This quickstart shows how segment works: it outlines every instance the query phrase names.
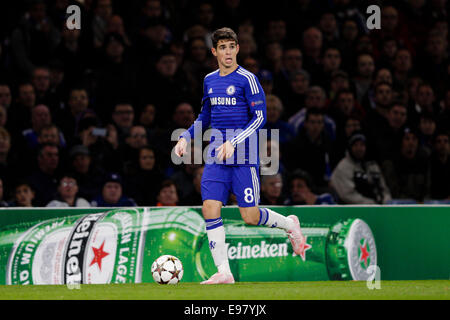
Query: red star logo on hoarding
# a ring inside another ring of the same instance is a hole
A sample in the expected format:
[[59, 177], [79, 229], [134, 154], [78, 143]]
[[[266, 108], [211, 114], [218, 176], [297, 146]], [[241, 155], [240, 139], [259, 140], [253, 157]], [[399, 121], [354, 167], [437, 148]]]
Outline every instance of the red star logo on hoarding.
[[108, 255], [110, 254], [106, 252], [103, 249], [105, 241], [103, 241], [103, 242], [99, 248], [96, 248], [92, 247], [92, 249], [94, 253], [94, 257], [90, 264], [90, 266], [91, 266], [96, 263], [97, 263], [100, 270], [101, 272], [102, 259]]
[[360, 246], [361, 254], [360, 258], [360, 262], [364, 261], [364, 264], [367, 268], [367, 259], [368, 259], [370, 255], [367, 249], [367, 241], [364, 241], [364, 245]]
[[311, 249], [312, 247], [311, 245], [307, 243], [307, 236], [305, 236], [305, 242], [303, 250], [300, 254], [301, 257], [303, 261], [306, 261], [306, 257], [305, 255], [307, 250]]

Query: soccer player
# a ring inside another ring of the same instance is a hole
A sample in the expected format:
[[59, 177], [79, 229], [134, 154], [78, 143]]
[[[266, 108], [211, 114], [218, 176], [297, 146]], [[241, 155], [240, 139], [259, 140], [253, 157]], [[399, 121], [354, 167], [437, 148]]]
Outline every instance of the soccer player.
[[241, 216], [247, 224], [281, 228], [286, 231], [296, 254], [304, 255], [305, 238], [302, 234], [298, 218], [294, 214], [287, 217], [266, 208], [259, 208], [259, 161], [257, 144], [259, 140], [255, 137], [266, 121], [266, 110], [265, 95], [257, 77], [237, 64], [237, 57], [239, 46], [235, 32], [229, 28], [220, 28], [212, 34], [212, 54], [217, 58], [219, 69], [205, 76], [204, 83], [204, 92], [201, 112], [193, 125], [180, 136], [174, 150], [175, 154], [180, 157], [186, 154], [187, 145], [198, 131], [195, 127], [200, 126], [204, 132], [210, 125], [213, 130], [210, 146], [211, 157], [216, 161], [206, 161], [201, 183], [201, 190], [203, 203], [202, 211], [205, 221], [210, 250], [218, 272], [201, 284], [223, 284], [234, 283], [234, 278], [230, 270], [225, 242], [225, 231], [221, 216], [221, 207], [227, 203], [230, 191], [236, 196]]

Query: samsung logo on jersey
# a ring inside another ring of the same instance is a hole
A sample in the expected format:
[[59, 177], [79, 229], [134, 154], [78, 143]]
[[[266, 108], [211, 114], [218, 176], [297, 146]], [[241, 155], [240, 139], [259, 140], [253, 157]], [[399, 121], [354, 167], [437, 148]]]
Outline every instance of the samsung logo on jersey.
[[226, 97], [211, 97], [210, 99], [211, 105], [236, 105], [236, 98]]

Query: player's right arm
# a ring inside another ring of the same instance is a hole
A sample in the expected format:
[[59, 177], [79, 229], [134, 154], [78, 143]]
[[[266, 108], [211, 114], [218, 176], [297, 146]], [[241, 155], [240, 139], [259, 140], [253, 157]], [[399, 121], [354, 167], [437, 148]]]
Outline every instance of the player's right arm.
[[177, 145], [175, 147], [175, 154], [181, 157], [186, 151], [187, 145], [193, 137], [195, 140], [195, 133], [199, 132], [203, 134], [204, 131], [210, 126], [211, 120], [211, 106], [209, 98], [206, 89], [206, 85], [204, 82], [204, 94], [202, 100], [202, 106], [201, 111], [198, 117], [190, 127], [184, 133], [180, 135]]

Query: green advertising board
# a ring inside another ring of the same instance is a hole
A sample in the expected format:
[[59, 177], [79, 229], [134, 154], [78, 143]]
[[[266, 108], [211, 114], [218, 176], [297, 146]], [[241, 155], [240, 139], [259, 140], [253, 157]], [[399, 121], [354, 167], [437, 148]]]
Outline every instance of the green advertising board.
[[[175, 255], [182, 261], [184, 268], [183, 282], [196, 282], [206, 279], [216, 271], [209, 250], [205, 227], [200, 208], [172, 207], [168, 208], [122, 208], [114, 209], [100, 208], [78, 209], [5, 209], [0, 211], [0, 284], [59, 284], [149, 282], [153, 281], [150, 271], [151, 264], [159, 256], [165, 254]], [[229, 207], [223, 209], [227, 248], [230, 266], [237, 281], [363, 280], [371, 276], [369, 266], [378, 266], [381, 273], [381, 279], [392, 280], [417, 279], [448, 279], [450, 271], [450, 238], [448, 234], [450, 223], [450, 208], [443, 206], [412, 207], [402, 206], [373, 207], [369, 206], [306, 206], [302, 207], [271, 207], [282, 214], [296, 214], [302, 223], [302, 228], [307, 238], [307, 249], [303, 257], [294, 254], [284, 231], [274, 228], [248, 226], [243, 223], [237, 208]]]

